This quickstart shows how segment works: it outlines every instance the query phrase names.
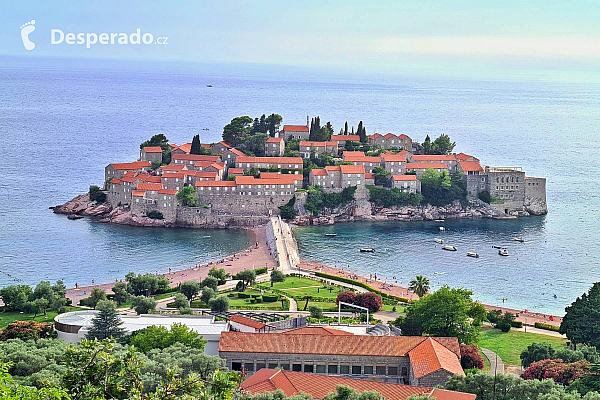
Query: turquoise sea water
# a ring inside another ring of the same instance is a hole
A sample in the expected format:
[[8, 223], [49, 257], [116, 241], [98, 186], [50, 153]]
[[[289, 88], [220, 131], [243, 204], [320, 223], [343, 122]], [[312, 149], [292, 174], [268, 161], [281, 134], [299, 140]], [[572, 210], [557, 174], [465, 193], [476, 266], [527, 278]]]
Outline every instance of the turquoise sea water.
[[[248, 237], [238, 231], [157, 230], [103, 225], [84, 220], [74, 221], [52, 214], [48, 206], [60, 204], [87, 190], [89, 183], [101, 184], [106, 163], [136, 160], [140, 142], [157, 133], [165, 133], [174, 144], [188, 142], [198, 132], [203, 142], [219, 141], [223, 126], [235, 116], [280, 113], [289, 124], [303, 124], [308, 114], [331, 122], [337, 132], [347, 119], [352, 125], [363, 119], [368, 132], [405, 133], [417, 140], [447, 132], [458, 144], [456, 149], [479, 157], [484, 165], [521, 165], [530, 176], [547, 176], [549, 216], [516, 221], [467, 221], [448, 231], [461, 250], [457, 255], [433, 253], [428, 242], [437, 227], [424, 224], [373, 225], [360, 223], [346, 229], [348, 242], [362, 245], [367, 232], [381, 228], [380, 241], [401, 241], [418, 247], [409, 264], [397, 261], [402, 249], [374, 255], [378, 262], [370, 263], [350, 252], [340, 252], [341, 244], [324, 244], [320, 228], [309, 228], [299, 234], [302, 256], [333, 260], [348, 256], [347, 264], [366, 271], [381, 267], [381, 274], [391, 274], [397, 263], [421, 271], [426, 267], [441, 273], [432, 278], [434, 284], [463, 282], [475, 290], [477, 297], [495, 302], [505, 296], [508, 305], [558, 312], [599, 278], [600, 196], [597, 174], [600, 168], [600, 86], [588, 84], [369, 77], [354, 77], [338, 74], [269, 67], [163, 64], [89, 60], [65, 60], [0, 56], [0, 125], [5, 149], [0, 167], [0, 269], [31, 284], [42, 278], [65, 278], [67, 283], [112, 280], [130, 270], [149, 271], [199, 262], [244, 247]], [[524, 236], [536, 239], [520, 248], [511, 245], [512, 256], [504, 260], [493, 254], [477, 260], [464, 260], [463, 253], [471, 243], [486, 249], [494, 240], [484, 235], [490, 224], [507, 230], [507, 238], [525, 228]], [[557, 298], [542, 296], [544, 283], [551, 281]], [[463, 269], [443, 264], [454, 256]], [[0, 273], [0, 287], [13, 281]], [[527, 252], [517, 260], [517, 252]], [[474, 262], [482, 267], [468, 268]]]

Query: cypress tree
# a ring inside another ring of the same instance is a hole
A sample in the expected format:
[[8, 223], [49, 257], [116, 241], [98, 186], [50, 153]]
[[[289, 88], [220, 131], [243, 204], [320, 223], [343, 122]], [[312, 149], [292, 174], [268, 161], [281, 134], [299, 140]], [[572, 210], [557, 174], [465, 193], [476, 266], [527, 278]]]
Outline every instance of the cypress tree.
[[344, 133], [342, 134], [347, 135], [348, 135], [348, 122], [347, 121], [345, 122]]
[[277, 128], [276, 125], [275, 115], [273, 113], [270, 118], [268, 130], [271, 137], [275, 137]]
[[266, 115], [264, 114], [260, 117], [260, 121], [259, 123], [260, 127], [259, 131], [262, 133], [266, 133], [267, 132]]
[[118, 339], [125, 336], [125, 330], [120, 326], [124, 323], [118, 316], [116, 309], [116, 304], [114, 301], [106, 300], [102, 300], [96, 305], [96, 310], [99, 310], [99, 314], [92, 320], [92, 325], [85, 337], [89, 340], [97, 339], [102, 340], [108, 338], [113, 338]]
[[359, 123], [357, 132], [360, 138], [360, 142], [365, 143], [367, 142], [366, 130], [367, 129], [363, 127], [363, 124], [361, 120]]
[[259, 118], [255, 118], [253, 122], [252, 133], [253, 134], [259, 133], [260, 131], [260, 123]]
[[195, 135], [193, 138], [191, 147], [190, 152], [190, 154], [194, 154], [199, 155], [201, 150], [201, 145], [199, 135]]

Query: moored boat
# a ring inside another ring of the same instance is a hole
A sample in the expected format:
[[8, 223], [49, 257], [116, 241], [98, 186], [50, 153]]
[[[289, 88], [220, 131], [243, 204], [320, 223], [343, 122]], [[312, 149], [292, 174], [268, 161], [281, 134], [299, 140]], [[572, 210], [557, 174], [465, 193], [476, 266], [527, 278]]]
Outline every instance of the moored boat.
[[504, 247], [500, 246], [494, 245], [492, 247], [496, 249], [501, 249]]
[[457, 251], [457, 248], [455, 246], [449, 245], [442, 245], [442, 249], [450, 251]]
[[470, 257], [477, 258], [479, 258], [479, 254], [475, 252], [467, 252], [466, 255]]
[[439, 227], [440, 232], [441, 231], [444, 231], [446, 229], [443, 227]]
[[338, 235], [335, 233], [327, 233], [323, 236], [328, 237], [335, 237]]
[[444, 242], [444, 240], [440, 238], [434, 238], [434, 241], [437, 243], [443, 244]]
[[502, 256], [509, 256], [509, 252], [508, 251], [506, 248], [502, 248], [498, 250], [498, 254]]
[[360, 252], [372, 252], [370, 253], [374, 252], [374, 249], [373, 248], [360, 248]]
[[522, 242], [526, 242], [525, 241], [523, 237], [514, 237], [513, 240], [519, 242], [524, 243]]
[[433, 221], [435, 222], [439, 222], [443, 223], [446, 221], [443, 219], [437, 219]]

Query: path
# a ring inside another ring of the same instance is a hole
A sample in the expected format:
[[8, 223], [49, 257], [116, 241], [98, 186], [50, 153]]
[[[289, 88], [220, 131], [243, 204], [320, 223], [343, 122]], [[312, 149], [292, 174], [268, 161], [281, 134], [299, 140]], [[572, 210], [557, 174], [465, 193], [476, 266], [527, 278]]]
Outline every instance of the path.
[[290, 297], [284, 296], [289, 302], [289, 312], [297, 312], [298, 310], [297, 303], [294, 299]]
[[504, 373], [505, 369], [503, 361], [498, 357], [496, 353], [490, 350], [482, 348], [480, 348], [480, 349], [488, 359], [490, 363], [490, 370], [487, 372], [493, 376], [495, 372], [499, 374], [500, 373]]
[[[247, 249], [218, 261], [183, 270], [170, 272], [162, 275], [170, 281], [170, 286], [174, 287], [182, 282], [192, 280], [199, 281], [205, 278], [212, 267], [223, 268], [232, 275], [245, 269], [253, 269], [267, 266], [270, 271], [277, 266], [266, 243], [266, 236], [265, 225], [251, 229], [255, 237], [254, 241], [258, 242], [258, 246], [253, 245]], [[73, 301], [73, 305], [77, 305], [80, 300], [89, 296], [93, 288], [99, 288], [107, 293], [111, 293], [114, 283], [109, 283], [68, 289], [66, 296]]]

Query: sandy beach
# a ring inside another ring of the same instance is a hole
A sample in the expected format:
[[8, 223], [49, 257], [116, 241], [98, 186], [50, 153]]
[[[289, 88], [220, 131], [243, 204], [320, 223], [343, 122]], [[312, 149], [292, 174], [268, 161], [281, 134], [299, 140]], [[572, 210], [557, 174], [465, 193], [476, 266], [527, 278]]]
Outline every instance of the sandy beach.
[[[182, 270], [174, 271], [162, 275], [170, 281], [170, 286], [174, 287], [182, 282], [191, 280], [198, 281], [203, 279], [207, 276], [210, 269], [214, 267], [223, 268], [232, 275], [245, 269], [252, 269], [264, 267], [271, 269], [276, 268], [276, 262], [272, 256], [269, 248], [266, 244], [266, 235], [264, 226], [260, 226], [252, 229], [253, 239], [249, 248], [245, 250], [229, 256], [217, 262], [213, 262]], [[66, 296], [73, 301], [73, 305], [77, 305], [80, 300], [89, 296], [93, 288], [99, 288], [103, 290], [108, 294], [112, 293], [111, 289], [116, 282], [107, 283], [68, 289]]]

